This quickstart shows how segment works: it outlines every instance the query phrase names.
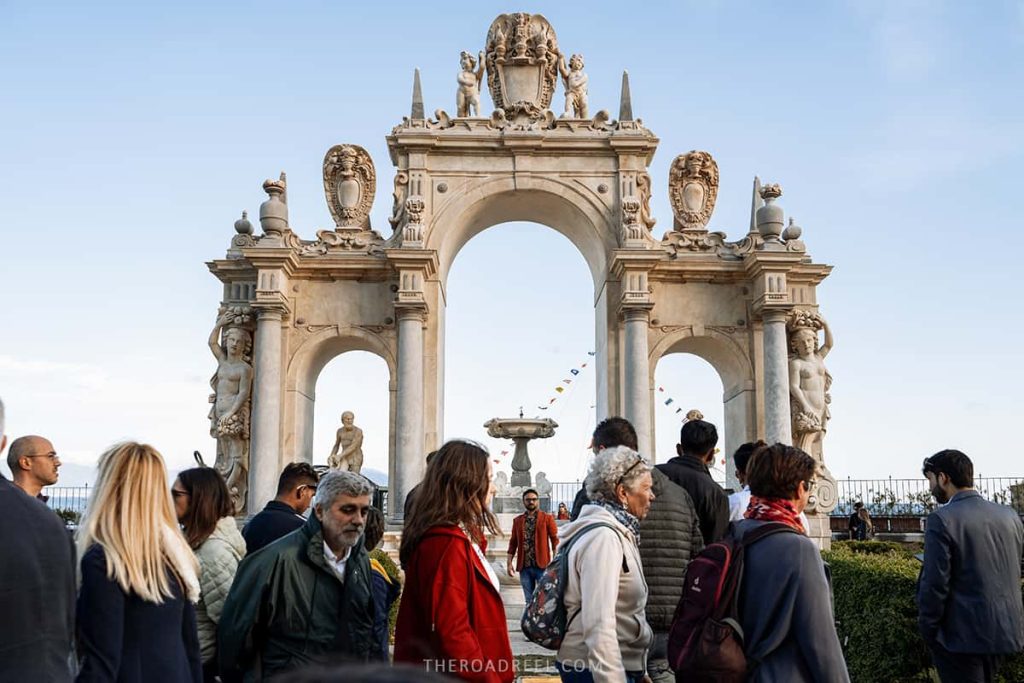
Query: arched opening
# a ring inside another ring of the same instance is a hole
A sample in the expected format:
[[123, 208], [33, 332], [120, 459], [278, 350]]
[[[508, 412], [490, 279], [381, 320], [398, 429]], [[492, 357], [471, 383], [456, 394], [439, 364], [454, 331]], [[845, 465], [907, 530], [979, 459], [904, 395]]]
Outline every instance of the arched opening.
[[724, 437], [727, 432], [723, 399], [723, 383], [717, 371], [708, 361], [689, 353], [672, 353], [660, 359], [655, 370], [655, 382], [653, 392], [653, 406], [655, 429], [655, 449], [657, 461], [663, 462], [675, 455], [675, 447], [679, 442], [679, 432], [687, 412], [692, 409], [699, 409], [705, 420], [715, 425], [718, 430], [720, 451], [712, 468], [712, 476], [721, 483], [726, 482], [726, 466], [723, 462], [727, 453]]
[[328, 362], [315, 380], [315, 398], [313, 414], [312, 461], [314, 465], [326, 465], [336, 441], [336, 433], [341, 426], [341, 414], [346, 411], [354, 413], [354, 424], [362, 433], [362, 473], [375, 482], [383, 484], [388, 481], [390, 445], [389, 441], [390, 421], [389, 374], [386, 362], [375, 354], [358, 350], [341, 354]]
[[594, 358], [595, 332], [594, 290], [587, 261], [567, 237], [541, 224], [515, 222], [496, 225], [465, 241], [447, 276], [444, 330], [445, 438], [466, 437], [485, 443], [492, 455], [494, 472], [510, 472], [513, 443], [489, 438], [482, 424], [492, 417], [517, 417], [521, 406], [525, 417], [550, 417], [560, 424], [553, 438], [533, 440], [529, 446], [534, 480], [540, 471], [552, 482], [576, 480], [585, 466], [590, 433], [593, 429], [598, 364]]

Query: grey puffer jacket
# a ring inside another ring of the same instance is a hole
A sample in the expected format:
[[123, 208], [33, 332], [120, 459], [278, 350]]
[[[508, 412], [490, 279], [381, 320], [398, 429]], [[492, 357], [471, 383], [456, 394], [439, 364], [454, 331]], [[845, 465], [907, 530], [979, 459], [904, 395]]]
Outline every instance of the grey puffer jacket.
[[688, 562], [704, 548], [704, 543], [693, 501], [687, 491], [673, 482], [657, 468], [652, 468], [654, 498], [648, 514], [640, 523], [640, 554], [649, 591], [646, 607], [647, 620], [655, 633], [667, 633], [670, 629], [675, 610], [681, 596]]
[[210, 662], [216, 655], [216, 634], [224, 604], [231, 586], [239, 563], [246, 553], [246, 543], [238, 529], [236, 519], [230, 516], [220, 519], [210, 537], [195, 551], [200, 567], [199, 579], [200, 583], [200, 598], [196, 608], [196, 615], [201, 658], [203, 663]]

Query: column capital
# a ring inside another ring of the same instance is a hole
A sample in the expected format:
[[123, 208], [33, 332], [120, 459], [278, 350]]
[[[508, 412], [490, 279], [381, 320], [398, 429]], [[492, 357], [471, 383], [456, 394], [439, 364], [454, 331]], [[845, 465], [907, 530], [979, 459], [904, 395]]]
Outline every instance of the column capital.
[[428, 308], [426, 304], [422, 302], [401, 302], [395, 301], [395, 311], [397, 321], [416, 319], [420, 321], [425, 321], [428, 312]]
[[259, 320], [273, 320], [282, 321], [289, 315], [289, 308], [282, 302], [254, 302], [253, 309], [257, 315]]
[[620, 311], [626, 322], [635, 321], [641, 321], [647, 324], [650, 319], [650, 313], [653, 308], [654, 303], [634, 303], [624, 304], [620, 307]]
[[761, 314], [762, 320], [766, 323], [785, 323], [789, 314], [789, 309], [775, 308], [761, 310]]

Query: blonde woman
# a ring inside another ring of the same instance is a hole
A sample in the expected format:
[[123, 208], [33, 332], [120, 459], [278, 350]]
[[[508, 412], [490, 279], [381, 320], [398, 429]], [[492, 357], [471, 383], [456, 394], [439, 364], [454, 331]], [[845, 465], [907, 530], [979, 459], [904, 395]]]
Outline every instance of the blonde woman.
[[78, 682], [105, 681], [159, 683], [202, 682], [202, 678], [194, 603], [200, 595], [196, 560], [178, 526], [170, 494], [164, 460], [152, 446], [129, 442], [113, 446], [100, 457], [97, 483], [80, 530], [78, 542], [81, 559], [81, 587], [77, 604], [77, 625], [81, 667]]

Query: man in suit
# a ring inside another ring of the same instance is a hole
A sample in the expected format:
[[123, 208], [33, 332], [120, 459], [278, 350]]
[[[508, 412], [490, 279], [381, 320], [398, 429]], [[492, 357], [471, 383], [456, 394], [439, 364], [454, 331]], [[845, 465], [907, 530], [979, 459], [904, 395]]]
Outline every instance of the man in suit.
[[520, 580], [527, 602], [531, 598], [537, 582], [541, 577], [558, 545], [557, 525], [554, 516], [539, 509], [539, 495], [535, 489], [527, 489], [523, 494], [523, 503], [526, 511], [514, 519], [508, 549], [507, 572], [510, 577], [515, 575], [516, 570], [520, 573]]
[[927, 517], [924, 559], [918, 586], [919, 629], [932, 654], [934, 664], [943, 683], [968, 683], [993, 681], [1002, 656], [1024, 650], [1024, 609], [1021, 596], [1021, 561], [1024, 550], [1024, 526], [1013, 509], [985, 501], [973, 487], [973, 464], [965, 454], [956, 450], [944, 450], [924, 460], [922, 471], [928, 480], [932, 495], [944, 506]]
[[[0, 565], [0, 615], [0, 681], [37, 681], [70, 682], [73, 678], [69, 660], [73, 636], [75, 596], [75, 554], [72, 539], [57, 516], [37, 499], [0, 475], [0, 546], [4, 550]], [[4, 433], [4, 407], [0, 401], [0, 453], [4, 449], [7, 439]]]

